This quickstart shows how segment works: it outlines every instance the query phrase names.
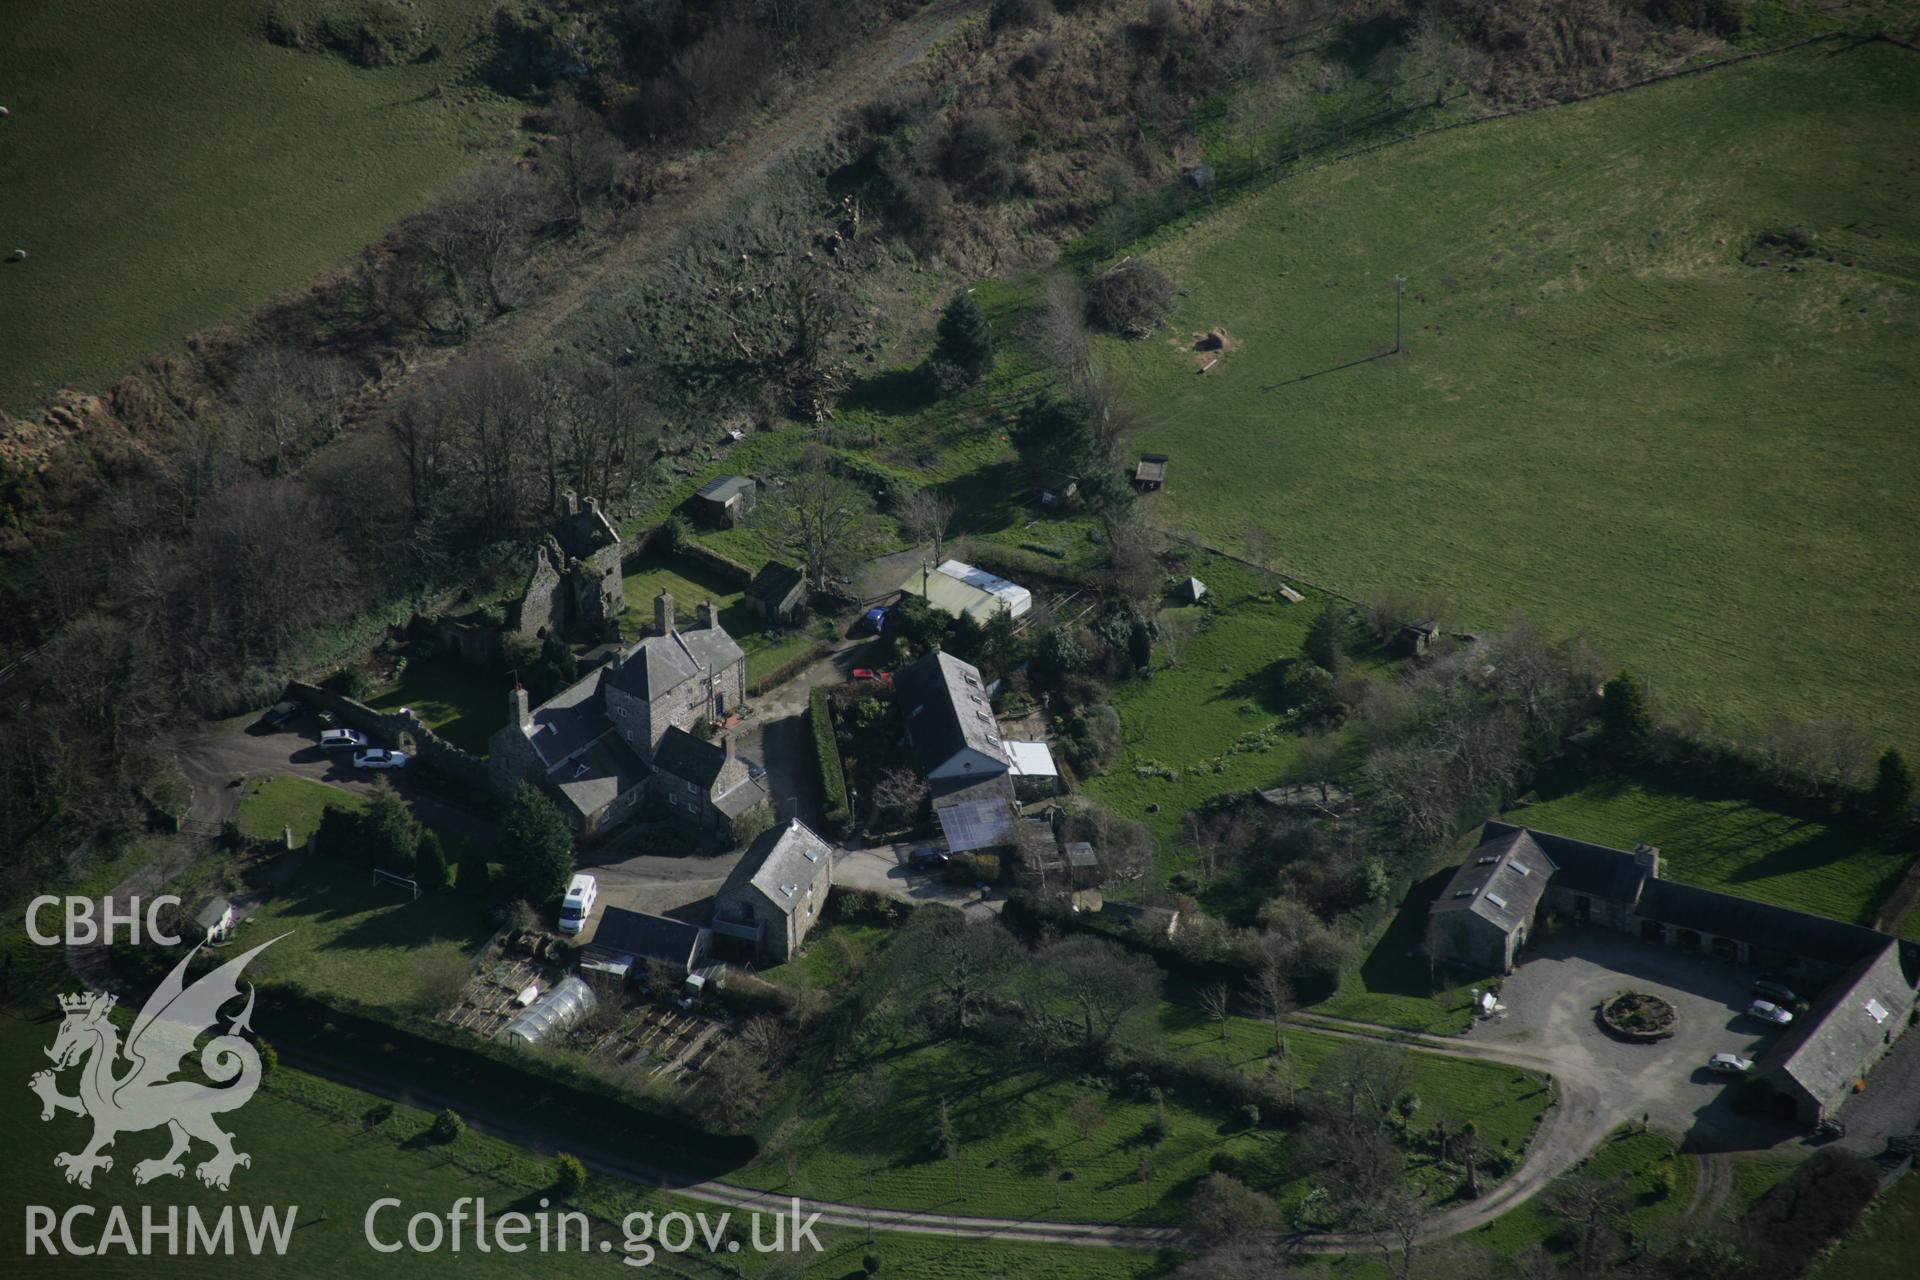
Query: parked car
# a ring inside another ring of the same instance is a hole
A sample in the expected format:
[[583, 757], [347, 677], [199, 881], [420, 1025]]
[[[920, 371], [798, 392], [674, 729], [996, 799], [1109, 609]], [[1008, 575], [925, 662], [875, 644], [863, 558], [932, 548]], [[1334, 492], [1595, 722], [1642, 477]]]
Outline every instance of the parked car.
[[1743, 1075], [1751, 1071], [1754, 1065], [1752, 1060], [1730, 1052], [1719, 1052], [1712, 1055], [1707, 1065], [1710, 1071], [1722, 1074], [1735, 1075]]
[[869, 608], [863, 616], [860, 629], [864, 632], [875, 635], [884, 634], [890, 611], [885, 606]]
[[354, 766], [365, 769], [380, 770], [402, 768], [408, 763], [408, 757], [405, 753], [381, 748], [375, 748], [358, 752], [353, 757]]
[[270, 727], [277, 728], [283, 727], [298, 717], [305, 709], [304, 704], [293, 700], [285, 700], [277, 703], [266, 711], [261, 718], [261, 722]]
[[597, 882], [594, 876], [587, 874], [576, 874], [572, 878], [561, 906], [559, 918], [559, 930], [565, 934], [576, 934], [581, 932], [591, 914], [597, 899]]
[[335, 728], [322, 730], [319, 741], [322, 750], [360, 749], [368, 747], [368, 738], [363, 734], [351, 729]]
[[1790, 1006], [1799, 1002], [1800, 998], [1792, 989], [1777, 981], [1763, 978], [1752, 983], [1750, 989], [1753, 995], [1766, 998], [1782, 1006]]
[[1746, 1011], [1749, 1016], [1777, 1025], [1785, 1025], [1793, 1021], [1793, 1013], [1769, 1001], [1763, 1000], [1755, 1000]]
[[908, 856], [908, 867], [915, 869], [936, 869], [945, 866], [952, 860], [947, 852], [929, 847], [914, 849]]

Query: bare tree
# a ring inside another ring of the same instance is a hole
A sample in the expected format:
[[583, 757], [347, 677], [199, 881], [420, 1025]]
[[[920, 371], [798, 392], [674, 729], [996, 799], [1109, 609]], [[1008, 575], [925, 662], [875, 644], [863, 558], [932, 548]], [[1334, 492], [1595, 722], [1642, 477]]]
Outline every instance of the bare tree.
[[1362, 1221], [1383, 1255], [1390, 1274], [1400, 1280], [1409, 1280], [1412, 1274], [1414, 1252], [1420, 1230], [1426, 1219], [1426, 1206], [1417, 1191], [1403, 1182], [1388, 1188], [1364, 1214]]
[[342, 362], [275, 345], [254, 347], [241, 364], [229, 388], [234, 417], [252, 446], [250, 451], [264, 472], [280, 476], [299, 455], [332, 437], [341, 429], [354, 379]]
[[886, 771], [875, 784], [873, 798], [875, 813], [891, 813], [898, 821], [905, 822], [911, 820], [930, 793], [929, 785], [911, 768], [897, 768]]
[[1110, 1041], [1128, 1017], [1149, 1006], [1158, 995], [1161, 975], [1149, 959], [1132, 953], [1108, 940], [1078, 933], [1053, 944], [1042, 952], [1035, 973], [1045, 995], [1064, 1001], [1078, 1012], [1082, 1026], [1084, 1048], [1091, 1051]]
[[944, 542], [951, 528], [956, 509], [954, 503], [931, 485], [904, 492], [899, 501], [899, 517], [908, 532], [917, 543], [931, 543], [932, 559], [936, 564], [942, 562]]
[[938, 1025], [963, 1029], [974, 1025], [984, 1011], [990, 995], [1018, 970], [1022, 954], [1016, 939], [996, 921], [972, 922], [954, 912], [919, 913], [889, 951], [899, 987], [922, 1000], [922, 1010]]
[[1084, 294], [1075, 278], [1069, 272], [1061, 271], [1047, 276], [1042, 301], [1035, 324], [1035, 343], [1043, 358], [1062, 374], [1069, 387], [1083, 385], [1091, 376], [1090, 342], [1085, 318], [1086, 306]]
[[1229, 1014], [1231, 1010], [1231, 988], [1222, 982], [1203, 986], [1196, 994], [1204, 1014], [1215, 1024], [1216, 1037], [1224, 1054], [1226, 1050]]
[[1303, 739], [1297, 757], [1297, 765], [1301, 777], [1318, 788], [1322, 804], [1329, 804], [1329, 784], [1340, 772], [1345, 761], [1345, 750], [1338, 738], [1330, 734], [1318, 734]]
[[611, 190], [618, 176], [623, 150], [602, 117], [569, 92], [559, 97], [551, 121], [551, 137], [542, 153], [542, 171], [550, 185], [563, 218], [575, 226], [585, 226], [590, 205]]
[[875, 513], [872, 497], [856, 484], [832, 472], [825, 450], [811, 446], [786, 485], [760, 503], [757, 516], [772, 539], [804, 566], [813, 589], [824, 589], [830, 576], [846, 571], [869, 548], [874, 536]]
[[513, 307], [527, 269], [534, 204], [529, 176], [511, 165], [486, 165], [461, 182], [447, 199], [402, 224], [392, 239], [392, 261], [374, 304], [386, 312], [388, 320], [456, 339]]
[[784, 1064], [791, 1047], [791, 1034], [782, 1018], [770, 1015], [758, 1015], [749, 1019], [741, 1026], [738, 1036], [739, 1042], [751, 1054], [761, 1070], [772, 1076]]
[[1606, 1180], [1583, 1174], [1575, 1174], [1560, 1179], [1546, 1196], [1547, 1209], [1566, 1226], [1573, 1241], [1573, 1257], [1578, 1274], [1589, 1275], [1605, 1268], [1604, 1256], [1616, 1245], [1628, 1207], [1627, 1190], [1619, 1180]]

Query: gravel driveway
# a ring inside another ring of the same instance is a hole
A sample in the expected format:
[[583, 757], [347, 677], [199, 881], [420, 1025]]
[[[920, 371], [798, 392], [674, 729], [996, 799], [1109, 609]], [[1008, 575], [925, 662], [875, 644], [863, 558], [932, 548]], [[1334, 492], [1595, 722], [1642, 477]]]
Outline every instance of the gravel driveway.
[[[1705, 1069], [1711, 1054], [1727, 1050], [1761, 1062], [1779, 1034], [1744, 1015], [1758, 970], [1654, 945], [1603, 930], [1593, 929], [1560, 935], [1529, 955], [1500, 988], [1506, 1015], [1476, 1024], [1467, 1037], [1472, 1042], [1541, 1054], [1555, 1062], [1554, 1073], [1598, 1088], [1614, 1124], [1647, 1117], [1655, 1126], [1683, 1136], [1687, 1149], [1699, 1151], [1757, 1150], [1806, 1140], [1804, 1129], [1734, 1112], [1729, 1081]], [[1600, 1028], [1595, 1014], [1602, 999], [1630, 987], [1669, 1000], [1680, 1013], [1675, 1036], [1653, 1044], [1630, 1044], [1615, 1039]]]

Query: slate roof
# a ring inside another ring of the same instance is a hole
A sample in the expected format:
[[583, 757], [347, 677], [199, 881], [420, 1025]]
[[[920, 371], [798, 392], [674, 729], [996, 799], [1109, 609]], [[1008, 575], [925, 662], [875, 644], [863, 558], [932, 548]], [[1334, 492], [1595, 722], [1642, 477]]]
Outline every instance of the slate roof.
[[195, 924], [203, 930], [210, 930], [222, 923], [233, 909], [233, 905], [227, 897], [214, 897], [201, 906], [193, 917]]
[[1086, 842], [1069, 842], [1064, 849], [1068, 863], [1076, 867], [1098, 867], [1098, 859], [1090, 843]]
[[1883, 936], [1881, 945], [1830, 986], [1782, 1040], [1776, 1051], [1779, 1060], [1776, 1070], [1807, 1091], [1818, 1102], [1826, 1106], [1842, 1097], [1884, 1044], [1889, 1032], [1897, 1036], [1914, 1003], [1914, 987], [1901, 963], [1901, 947], [1897, 940]]
[[723, 628], [716, 625], [686, 631], [676, 630], [667, 635], [652, 635], [638, 642], [620, 662], [610, 677], [623, 692], [648, 702], [709, 671], [718, 671], [744, 659], [743, 651]]
[[777, 562], [770, 562], [764, 565], [745, 590], [746, 596], [762, 602], [772, 608], [777, 608], [785, 604], [796, 590], [804, 584], [804, 576], [798, 568]]
[[[1468, 910], [1510, 933], [1530, 919], [1557, 867], [1526, 829], [1489, 823], [1489, 833], [1458, 868], [1430, 909], [1434, 915]], [[1506, 828], [1500, 832], [1490, 831], [1496, 825]]]
[[718, 743], [704, 741], [678, 726], [671, 726], [666, 731], [654, 756], [654, 765], [657, 770], [694, 784], [704, 791], [709, 790], [725, 765], [726, 759], [724, 748]]
[[609, 726], [600, 692], [600, 683], [606, 668], [596, 668], [531, 711], [532, 728], [525, 733], [543, 763], [550, 768], [582, 749], [606, 732]]
[[832, 847], [798, 819], [774, 827], [758, 836], [738, 861], [719, 892], [723, 895], [749, 884], [784, 914], [791, 914], [804, 898], [806, 887], [831, 882]]
[[643, 784], [652, 771], [617, 734], [607, 731], [602, 738], [574, 759], [549, 770], [548, 780], [566, 804], [584, 818], [595, 814], [626, 792]]
[[687, 963], [703, 929], [688, 922], [607, 905], [603, 910], [592, 944], [593, 948], [649, 960], [664, 960], [683, 965]]
[[937, 649], [925, 655], [895, 676], [896, 700], [900, 706], [917, 767], [924, 776], [969, 747], [987, 756], [1004, 770], [1012, 763], [1003, 745], [979, 669]]
[[1630, 852], [1497, 821], [1488, 821], [1483, 828], [1483, 843], [1505, 833], [1524, 832], [1549, 857], [1556, 868], [1553, 880], [1555, 888], [1627, 903], [1637, 902], [1648, 879], [1648, 870]]
[[700, 488], [697, 495], [702, 499], [722, 503], [752, 488], [754, 483], [750, 478], [732, 475], [724, 475], [715, 478]]
[[1639, 901], [1638, 915], [1667, 925], [1731, 938], [1837, 967], [1849, 966], [1874, 953], [1889, 939], [1873, 930], [1782, 907], [1660, 879], [1648, 881]]

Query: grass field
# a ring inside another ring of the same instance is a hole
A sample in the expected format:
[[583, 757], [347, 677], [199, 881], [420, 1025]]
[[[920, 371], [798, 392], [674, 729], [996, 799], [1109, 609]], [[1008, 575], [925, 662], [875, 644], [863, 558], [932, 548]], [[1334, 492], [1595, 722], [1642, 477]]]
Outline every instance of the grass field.
[[[1168, 1136], [1156, 1146], [1143, 1134], [1155, 1117], [1155, 1106], [1145, 1099], [1032, 1072], [1010, 1074], [963, 1042], [929, 1044], [904, 1041], [879, 1054], [867, 1071], [834, 1079], [809, 1098], [775, 1156], [728, 1178], [777, 1191], [943, 1212], [1109, 1222], [1173, 1222], [1181, 1218], [1187, 1197], [1217, 1152], [1239, 1159], [1249, 1184], [1276, 1196], [1283, 1209], [1299, 1202], [1308, 1185], [1282, 1129], [1248, 1129], [1240, 1115], [1201, 1111], [1170, 1099]], [[1490, 1143], [1523, 1144], [1546, 1100], [1545, 1082], [1537, 1076], [1487, 1064], [1409, 1055], [1423, 1116], [1477, 1121]], [[1263, 1071], [1273, 1032], [1266, 1025], [1246, 1019], [1230, 1019], [1225, 1042], [1196, 1011], [1168, 1004], [1160, 1010], [1160, 1036], [1177, 1047]], [[1318, 1065], [1347, 1042], [1296, 1029], [1286, 1036], [1299, 1088], [1310, 1086]], [[947, 1102], [959, 1139], [959, 1156], [946, 1160], [935, 1155], [935, 1118], [941, 1099]], [[1105, 1122], [1084, 1137], [1069, 1117], [1070, 1107], [1084, 1094], [1097, 1100]], [[1151, 1181], [1139, 1178], [1142, 1154], [1150, 1160]]]
[[249, 946], [287, 932], [253, 964], [262, 978], [297, 983], [322, 999], [342, 997], [378, 1008], [404, 1009], [414, 1002], [421, 966], [437, 955], [469, 957], [495, 931], [482, 901], [456, 891], [433, 892], [413, 901], [401, 888], [372, 886], [368, 871], [327, 858], [308, 856], [291, 879], [245, 921], [238, 940]]
[[412, 708], [426, 725], [452, 745], [483, 757], [489, 754], [489, 737], [507, 722], [507, 695], [512, 683], [504, 672], [484, 670], [446, 655], [424, 660], [410, 660], [398, 680], [367, 699], [367, 705], [379, 710], [397, 710], [403, 706]]
[[[274, 47], [265, 37], [256, 0], [204, 0], [188, 6], [158, 0], [78, 0], [58, 6], [17, 6], [8, 13], [4, 102], [13, 114], [0, 123], [0, 253], [24, 247], [29, 259], [0, 268], [0, 312], [14, 318], [0, 357], [0, 409], [29, 413], [60, 385], [103, 386], [149, 351], [174, 347], [190, 332], [232, 318], [338, 264], [491, 150], [504, 150], [511, 141], [514, 104], [473, 85], [472, 74], [486, 49], [491, 0], [429, 0], [409, 6], [448, 54], [434, 61], [364, 71], [331, 54]], [[350, 0], [282, 0], [281, 11], [303, 16], [350, 11]]]
[[731, 587], [692, 562], [675, 556], [647, 556], [625, 574], [624, 585], [627, 608], [620, 620], [623, 639], [633, 641], [652, 633], [655, 597], [664, 589], [674, 598], [677, 626], [695, 626], [697, 604], [710, 601], [718, 611], [720, 623], [747, 654], [746, 676], [749, 684], [808, 651], [818, 638], [806, 628], [773, 631], [746, 606], [742, 589]]
[[[1629, 1221], [1636, 1238], [1657, 1237], [1663, 1230], [1677, 1225], [1691, 1195], [1694, 1162], [1681, 1158], [1675, 1141], [1658, 1132], [1638, 1133], [1623, 1129], [1615, 1134], [1575, 1170], [1575, 1174], [1605, 1181], [1624, 1179], [1628, 1191]], [[1544, 1195], [1499, 1218], [1470, 1238], [1497, 1256], [1511, 1258], [1536, 1242], [1561, 1253], [1561, 1261], [1566, 1261], [1564, 1227], [1550, 1212]], [[1655, 1180], [1656, 1169], [1671, 1168], [1674, 1180], [1671, 1191], [1663, 1193]]]
[[1852, 923], [1869, 924], [1879, 904], [1903, 875], [1909, 858], [1889, 851], [1887, 838], [1849, 826], [1828, 824], [1760, 807], [1743, 798], [1704, 793], [1645, 779], [1608, 778], [1585, 783], [1564, 776], [1547, 778], [1538, 790], [1540, 801], [1507, 813], [1505, 819], [1554, 833], [1630, 850], [1641, 841], [1660, 848], [1662, 877], [1817, 913]]
[[[470, 1131], [447, 1145], [426, 1138], [432, 1116], [284, 1068], [268, 1078], [250, 1104], [222, 1120], [253, 1163], [237, 1172], [231, 1193], [206, 1190], [190, 1177], [134, 1186], [129, 1166], [164, 1149], [161, 1133], [125, 1134], [115, 1146], [115, 1168], [98, 1176], [91, 1192], [68, 1184], [50, 1161], [54, 1152], [78, 1148], [88, 1129], [71, 1115], [41, 1124], [38, 1099], [25, 1088], [8, 1089], [0, 1100], [0, 1127], [33, 1154], [0, 1170], [0, 1199], [13, 1206], [45, 1205], [60, 1213], [73, 1204], [123, 1204], [138, 1228], [140, 1206], [195, 1206], [212, 1215], [226, 1203], [300, 1208], [285, 1257], [207, 1256], [131, 1259], [119, 1254], [78, 1263], [72, 1258], [26, 1257], [22, 1214], [8, 1212], [0, 1222], [0, 1249], [11, 1276], [256, 1276], [265, 1265], [276, 1276], [316, 1280], [344, 1275], [395, 1276], [607, 1276], [614, 1270], [601, 1242], [620, 1252], [625, 1214], [640, 1211], [706, 1212], [711, 1222], [721, 1210], [597, 1176], [564, 1206], [588, 1213], [590, 1250], [516, 1255], [467, 1247], [458, 1252], [377, 1254], [364, 1240], [362, 1221], [373, 1200], [394, 1196], [403, 1206], [378, 1218], [384, 1239], [397, 1238], [412, 1212], [446, 1213], [459, 1197], [484, 1196], [491, 1216], [510, 1210], [535, 1213], [542, 1195], [552, 1196], [550, 1160]], [[806, 1273], [833, 1276], [860, 1274], [863, 1254], [878, 1254], [885, 1274], [964, 1280], [1015, 1275], [1052, 1280], [1133, 1279], [1166, 1274], [1174, 1259], [1142, 1252], [820, 1230], [824, 1251]], [[21, 1082], [41, 1064], [58, 1019], [29, 1010], [0, 1008], [0, 1069]], [[784, 1274], [776, 1260], [745, 1249], [722, 1257], [659, 1254], [642, 1273], [694, 1280]], [[82, 1241], [103, 1222], [79, 1220]], [[744, 1238], [747, 1228], [736, 1213], [734, 1227]]]
[[1168, 605], [1160, 613], [1163, 624], [1193, 628], [1175, 665], [1167, 666], [1165, 646], [1155, 659], [1159, 667], [1151, 680], [1131, 680], [1115, 686], [1111, 701], [1121, 720], [1123, 749], [1107, 774], [1087, 780], [1083, 788], [1124, 816], [1146, 822], [1167, 849], [1179, 838], [1182, 815], [1212, 795], [1269, 786], [1287, 776], [1300, 741], [1282, 697], [1282, 680], [1288, 662], [1298, 657], [1305, 633], [1323, 601], [1313, 596], [1298, 606], [1256, 597], [1251, 573], [1220, 557], [1196, 556], [1187, 568], [1209, 586], [1212, 607]]
[[1811, 1270], [1809, 1280], [1897, 1280], [1912, 1274], [1914, 1241], [1920, 1237], [1920, 1178], [1909, 1172], [1883, 1194], [1861, 1227]]
[[[1452, 601], [1449, 623], [1487, 627], [1526, 612], [1559, 634], [1587, 630], [1604, 650], [1648, 673], [1661, 697], [1752, 725], [1778, 715], [1845, 718], [1909, 744], [1920, 740], [1920, 666], [1903, 660], [1906, 600], [1920, 590], [1919, 450], [1909, 429], [1920, 317], [1920, 57], [1888, 44], [1829, 44], [1586, 103], [1436, 135], [1291, 179], [1149, 249], [1182, 288], [1163, 339], [1103, 344], [1149, 421], [1135, 443], [1173, 456], [1167, 488], [1148, 502], [1165, 521], [1235, 548], [1252, 522], [1270, 524], [1287, 569], [1356, 595], [1393, 585], [1427, 587]], [[1217, 325], [1245, 345], [1203, 378], [1184, 342]], [[1812, 257], [1790, 260], [1755, 238], [1800, 227], [1814, 233]], [[1395, 273], [1406, 274], [1406, 353], [1393, 357]]]
[[299, 777], [276, 776], [248, 779], [234, 817], [235, 824], [244, 836], [275, 840], [290, 826], [296, 843], [303, 843], [317, 829], [325, 811], [332, 807], [357, 812], [366, 808], [366, 800], [361, 795]]

